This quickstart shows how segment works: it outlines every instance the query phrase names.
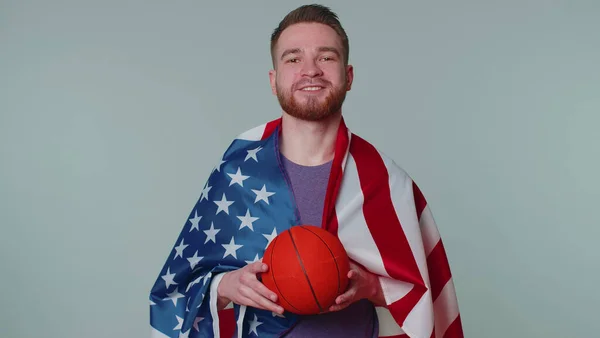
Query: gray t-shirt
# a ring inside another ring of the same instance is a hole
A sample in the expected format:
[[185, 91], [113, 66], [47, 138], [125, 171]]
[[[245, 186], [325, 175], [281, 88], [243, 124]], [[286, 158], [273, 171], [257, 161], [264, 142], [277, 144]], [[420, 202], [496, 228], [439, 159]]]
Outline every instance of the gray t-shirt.
[[[302, 316], [297, 325], [286, 334], [284, 338], [309, 337], [313, 338], [324, 337], [336, 338], [347, 337], [361, 337], [374, 338], [378, 337], [378, 320], [373, 304], [367, 300], [361, 300], [340, 311], [309, 316]], [[283, 164], [289, 178], [299, 211], [302, 224], [321, 226], [323, 207], [332, 161], [318, 166], [302, 166], [290, 161], [282, 155]]]

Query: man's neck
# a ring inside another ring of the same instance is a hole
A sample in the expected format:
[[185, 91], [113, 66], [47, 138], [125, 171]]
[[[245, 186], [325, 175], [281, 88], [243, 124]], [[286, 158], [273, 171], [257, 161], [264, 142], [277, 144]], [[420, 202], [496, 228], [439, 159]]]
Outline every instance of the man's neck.
[[307, 166], [313, 166], [322, 164], [332, 160], [334, 156], [335, 148], [335, 143], [341, 118], [341, 113], [336, 114], [325, 120], [316, 122], [300, 120], [291, 116], [284, 112], [282, 118], [282, 130], [280, 151], [286, 158], [295, 163]]

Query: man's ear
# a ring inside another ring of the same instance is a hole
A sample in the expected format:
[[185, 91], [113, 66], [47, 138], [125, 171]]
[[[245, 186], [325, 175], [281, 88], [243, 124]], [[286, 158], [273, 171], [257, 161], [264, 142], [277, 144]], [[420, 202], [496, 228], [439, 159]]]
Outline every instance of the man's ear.
[[351, 89], [354, 77], [354, 69], [352, 65], [347, 65], [346, 68], [347, 89], [347, 91], [350, 91]]
[[273, 95], [277, 95], [276, 84], [276, 71], [274, 70], [270, 70], [269, 73], [270, 84], [272, 91]]

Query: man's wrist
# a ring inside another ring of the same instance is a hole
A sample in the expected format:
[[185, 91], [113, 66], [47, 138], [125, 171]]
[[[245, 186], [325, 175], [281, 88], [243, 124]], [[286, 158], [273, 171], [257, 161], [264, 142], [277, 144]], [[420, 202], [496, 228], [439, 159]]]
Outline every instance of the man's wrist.
[[371, 276], [371, 294], [368, 300], [372, 302], [374, 305], [379, 306], [385, 306], [387, 305], [385, 299], [379, 277], [377, 275], [373, 274]]
[[224, 309], [224, 308], [232, 301], [225, 296], [224, 295], [224, 288], [226, 284], [223, 279], [227, 279], [225, 278], [229, 276], [227, 272], [216, 275], [211, 286], [212, 287], [216, 288], [217, 302], [217, 309], [220, 310]]

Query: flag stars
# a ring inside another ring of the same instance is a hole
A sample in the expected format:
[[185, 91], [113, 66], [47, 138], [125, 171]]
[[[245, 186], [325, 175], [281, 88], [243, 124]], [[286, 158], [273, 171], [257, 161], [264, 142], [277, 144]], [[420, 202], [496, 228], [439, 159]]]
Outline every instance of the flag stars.
[[191, 226], [189, 232], [190, 232], [195, 229], [195, 230], [199, 231], [199, 222], [202, 218], [202, 216], [198, 216], [197, 211], [196, 209], [195, 214], [196, 215], [188, 220], [191, 222]]
[[251, 230], [254, 231], [253, 226], [253, 222], [254, 222], [260, 218], [256, 217], [252, 217], [250, 214], [250, 212], [248, 208], [245, 216], [237, 216], [237, 218], [241, 220], [241, 224], [240, 225], [239, 230], [244, 229], [242, 228], [247, 227]]
[[208, 194], [212, 187], [207, 184], [203, 190], [202, 191], [200, 197], [200, 201], [201, 203], [204, 199], [208, 200]]
[[276, 228], [274, 228], [271, 234], [263, 234], [263, 235], [267, 240], [268, 241], [267, 246], [268, 248], [268, 246], [277, 235], [277, 231]]
[[221, 167], [226, 161], [225, 162], [222, 158], [219, 162], [219, 164], [214, 167], [213, 172], [215, 171], [220, 172], [221, 168]]
[[217, 211], [216, 212], [217, 215], [222, 211], [226, 213], [227, 214], [229, 214], [229, 206], [230, 206], [235, 202], [231, 201], [226, 200], [226, 196], [223, 192], [222, 199], [219, 201], [214, 201], [214, 202], [218, 207]]
[[252, 159], [258, 162], [257, 155], [257, 153], [261, 150], [263, 149], [260, 146], [256, 148], [251, 150], [247, 150], [247, 154], [244, 160], [244, 162], [245, 162], [250, 159]]
[[184, 239], [182, 238], [180, 243], [176, 248], [175, 246], [176, 254], [174, 258], [175, 259], [178, 257], [182, 257], [183, 259], [183, 251], [189, 246], [188, 244], [184, 244]]
[[198, 256], [198, 251], [196, 251], [194, 255], [191, 257], [187, 258], [187, 259], [190, 264], [190, 269], [192, 269], [193, 270], [198, 263], [205, 257], [201, 256]]
[[242, 247], [244, 246], [242, 245], [235, 244], [234, 237], [232, 237], [229, 244], [223, 244], [221, 245], [225, 248], [225, 252], [223, 258], [225, 258], [230, 255], [231, 256], [237, 259], [237, 256], [236, 251]]
[[214, 225], [212, 221], [211, 224], [210, 229], [202, 231], [206, 234], [207, 237], [204, 243], [205, 244], [209, 241], [211, 241], [216, 244], [216, 236], [219, 231], [220, 233], [220, 229], [216, 229], [215, 230]]
[[166, 286], [167, 290], [170, 286], [171, 285], [176, 285], [179, 283], [174, 282], [175, 273], [170, 273], [170, 268], [168, 268], [166, 274], [160, 277], [165, 281]]
[[178, 288], [177, 288], [172, 292], [167, 294], [167, 298], [163, 299], [164, 300], [171, 300], [176, 307], [177, 304], [177, 300], [180, 298], [186, 297], [178, 291]]
[[193, 328], [198, 332], [200, 331], [198, 326], [199, 322], [200, 322], [205, 319], [204, 318], [204, 317], [197, 317], [194, 319]]
[[176, 319], [178, 323], [173, 329], [174, 330], [181, 330], [183, 325], [183, 318], [180, 317], [176, 315]]
[[254, 259], [249, 261], [244, 261], [248, 264], [252, 264], [252, 263], [260, 261], [260, 259], [257, 253]]
[[244, 175], [241, 173], [241, 169], [238, 167], [237, 171], [235, 174], [227, 173], [227, 175], [231, 177], [231, 182], [230, 180], [229, 186], [232, 186], [233, 184], [237, 184], [243, 187], [243, 181], [249, 178], [251, 176]]
[[266, 186], [264, 183], [263, 186], [261, 190], [257, 190], [253, 189], [251, 190], [256, 194], [256, 198], [254, 203], [257, 203], [262, 200], [263, 201], [267, 204], [269, 204], [269, 202], [268, 198], [276, 193], [272, 192], [270, 192], [266, 190]]
[[253, 320], [249, 322], [249, 329], [248, 334], [254, 333], [254, 334], [258, 336], [257, 327], [263, 324], [263, 322], [258, 321], [256, 314], [254, 314], [254, 318]]

